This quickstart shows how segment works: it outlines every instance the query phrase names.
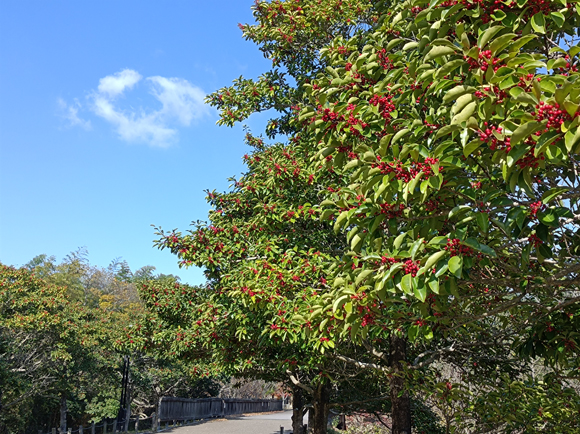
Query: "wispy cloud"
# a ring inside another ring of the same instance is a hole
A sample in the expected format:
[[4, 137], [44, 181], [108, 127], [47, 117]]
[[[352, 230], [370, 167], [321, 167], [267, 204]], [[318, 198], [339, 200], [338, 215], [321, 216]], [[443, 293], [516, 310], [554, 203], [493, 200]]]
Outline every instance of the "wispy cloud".
[[69, 126], [79, 126], [86, 130], [90, 130], [92, 127], [90, 120], [84, 120], [79, 117], [78, 112], [81, 107], [81, 105], [75, 97], [73, 104], [67, 104], [62, 98], [58, 98], [57, 103], [59, 114], [62, 118], [68, 121]]
[[98, 92], [103, 95], [106, 95], [113, 98], [123, 93], [126, 88], [131, 89], [138, 82], [142, 79], [141, 75], [135, 71], [129, 69], [125, 69], [113, 75], [107, 76], [99, 80]]
[[209, 113], [209, 109], [204, 104], [205, 93], [198, 87], [183, 79], [152, 76], [143, 81], [148, 86], [150, 94], [162, 105], [156, 109], [143, 108], [124, 110], [119, 107], [118, 100], [142, 81], [143, 77], [136, 71], [130, 69], [126, 69], [100, 79], [97, 89], [91, 92], [88, 97], [87, 108], [95, 114], [105, 120], [113, 126], [121, 139], [130, 142], [148, 143], [152, 146], [161, 147], [167, 147], [178, 139], [178, 126], [186, 127]]

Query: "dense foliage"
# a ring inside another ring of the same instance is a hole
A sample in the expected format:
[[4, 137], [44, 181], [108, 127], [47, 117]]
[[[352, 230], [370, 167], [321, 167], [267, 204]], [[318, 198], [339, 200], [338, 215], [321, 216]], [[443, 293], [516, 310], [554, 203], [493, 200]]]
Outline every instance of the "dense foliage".
[[[256, 325], [269, 346], [290, 343], [328, 353], [362, 368], [373, 368], [401, 380], [385, 380], [397, 393], [420, 396], [437, 408], [449, 429], [477, 430], [570, 432], [578, 427], [579, 393], [570, 388], [578, 378], [578, 342], [580, 295], [578, 288], [578, 194], [579, 104], [577, 35], [579, 14], [576, 2], [523, 0], [507, 2], [465, 1], [359, 1], [320, 2], [303, 0], [258, 2], [253, 10], [258, 24], [241, 26], [245, 37], [257, 43], [274, 66], [257, 81], [242, 79], [210, 96], [207, 101], [220, 109], [222, 124], [231, 125], [258, 111], [274, 109], [279, 116], [269, 121], [267, 135], [286, 134], [289, 143], [267, 145], [251, 134], [248, 139], [255, 149], [246, 158], [249, 170], [226, 194], [210, 193], [210, 222], [186, 234], [160, 231], [159, 245], [178, 255], [182, 265], [205, 266], [213, 293], [237, 308], [241, 317], [249, 312], [262, 318]], [[346, 342], [364, 346], [374, 358], [373, 363], [343, 353]], [[521, 406], [472, 405], [495, 402], [515, 390], [522, 394]], [[247, 329], [240, 319], [233, 328], [234, 336], [244, 338]]]

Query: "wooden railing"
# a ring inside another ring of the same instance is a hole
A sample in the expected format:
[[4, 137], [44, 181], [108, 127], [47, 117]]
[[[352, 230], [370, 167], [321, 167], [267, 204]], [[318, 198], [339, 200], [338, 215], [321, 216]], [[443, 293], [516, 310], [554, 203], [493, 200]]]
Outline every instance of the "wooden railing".
[[178, 421], [194, 419], [202, 419], [214, 417], [221, 417], [235, 414], [267, 412], [283, 410], [283, 400], [271, 400], [231, 399], [212, 398], [200, 399], [189, 399], [168, 397], [164, 397], [160, 400], [159, 407], [159, 421]]
[[157, 432], [165, 428], [169, 428], [169, 423], [172, 426], [183, 425], [196, 420], [237, 414], [266, 412], [283, 410], [283, 400], [229, 399], [214, 398], [196, 399], [191, 399], [168, 397], [164, 397], [159, 400], [158, 413], [145, 418], [133, 417], [122, 424], [113, 419], [105, 420], [85, 426], [80, 426], [75, 429], [70, 428], [64, 433], [60, 433], [60, 429], [54, 428], [47, 433], [39, 430], [38, 434], [84, 434], [151, 433]]

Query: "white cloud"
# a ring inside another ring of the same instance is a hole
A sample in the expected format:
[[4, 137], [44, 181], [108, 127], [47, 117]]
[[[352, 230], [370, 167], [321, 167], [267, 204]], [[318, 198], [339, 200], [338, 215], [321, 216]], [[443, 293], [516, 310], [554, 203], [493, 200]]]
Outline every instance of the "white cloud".
[[190, 84], [187, 80], [176, 78], [166, 78], [157, 76], [147, 78], [154, 86], [151, 93], [161, 102], [163, 106], [159, 113], [166, 118], [176, 118], [183, 126], [188, 126], [193, 119], [199, 118], [208, 113], [207, 107], [204, 104], [205, 93], [199, 88]]
[[[206, 116], [210, 111], [204, 104], [205, 93], [198, 87], [193, 85], [184, 79], [156, 76], [148, 77], [145, 82], [149, 87], [150, 94], [162, 105], [155, 109], [144, 108], [124, 110], [118, 106], [118, 99], [134, 87], [142, 80], [142, 76], [136, 71], [129, 69], [125, 69], [117, 73], [100, 79], [97, 89], [88, 96], [88, 108], [95, 114], [105, 120], [113, 126], [121, 139], [130, 142], [142, 142], [159, 147], [166, 147], [177, 140], [178, 136], [177, 126], [189, 126], [192, 122]], [[79, 108], [75, 107], [74, 116]]]
[[79, 126], [86, 130], [90, 130], [92, 126], [90, 121], [81, 119], [78, 115], [78, 112], [81, 107], [81, 105], [75, 97], [74, 103], [70, 105], [65, 102], [62, 98], [58, 98], [57, 103], [59, 110], [61, 118], [62, 117], [68, 121], [70, 126]]
[[98, 92], [101, 94], [107, 94], [111, 99], [123, 93], [126, 88], [130, 89], [143, 78], [141, 75], [135, 71], [129, 69], [125, 69], [115, 74], [105, 77], [99, 80]]

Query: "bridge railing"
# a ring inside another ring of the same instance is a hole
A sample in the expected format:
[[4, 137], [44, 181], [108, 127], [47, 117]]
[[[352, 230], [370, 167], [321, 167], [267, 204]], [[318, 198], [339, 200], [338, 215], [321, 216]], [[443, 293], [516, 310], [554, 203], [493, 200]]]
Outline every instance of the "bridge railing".
[[191, 399], [168, 397], [162, 397], [159, 403], [159, 421], [178, 421], [196, 419], [202, 419], [214, 417], [221, 417], [236, 414], [266, 412], [283, 410], [283, 400], [262, 399], [258, 400], [254, 399], [227, 399], [215, 398]]

